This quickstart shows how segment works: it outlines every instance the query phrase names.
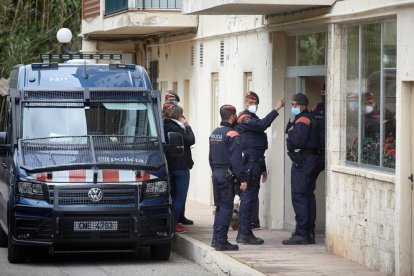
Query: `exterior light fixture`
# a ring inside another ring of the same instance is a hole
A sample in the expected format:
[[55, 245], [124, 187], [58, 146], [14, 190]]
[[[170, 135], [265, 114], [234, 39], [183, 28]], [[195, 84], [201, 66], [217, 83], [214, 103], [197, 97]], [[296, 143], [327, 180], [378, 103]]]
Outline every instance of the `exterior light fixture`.
[[62, 28], [60, 29], [59, 29], [56, 35], [57, 39], [62, 45], [62, 51], [66, 54], [79, 54], [79, 51], [71, 51], [68, 49], [68, 45], [70, 42], [72, 38], [72, 33], [70, 29], [66, 28]]

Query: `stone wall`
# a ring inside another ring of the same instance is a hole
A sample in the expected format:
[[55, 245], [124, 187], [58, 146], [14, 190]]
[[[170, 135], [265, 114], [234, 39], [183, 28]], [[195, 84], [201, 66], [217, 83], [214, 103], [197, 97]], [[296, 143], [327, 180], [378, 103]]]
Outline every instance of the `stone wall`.
[[375, 270], [388, 274], [394, 274], [395, 268], [395, 234], [396, 229], [395, 194], [395, 184], [391, 182], [386, 182], [377, 177], [370, 177], [359, 173], [349, 174], [349, 172], [331, 170], [328, 174], [330, 180], [327, 184], [327, 195], [326, 200], [327, 212], [326, 245], [328, 251], [340, 256], [364, 265]]

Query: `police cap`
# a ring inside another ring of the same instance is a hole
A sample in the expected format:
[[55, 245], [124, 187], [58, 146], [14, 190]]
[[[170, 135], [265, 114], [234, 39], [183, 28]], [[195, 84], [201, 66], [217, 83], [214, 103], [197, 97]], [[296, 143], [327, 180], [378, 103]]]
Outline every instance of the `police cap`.
[[246, 95], [245, 98], [251, 100], [255, 100], [258, 105], [259, 103], [259, 99], [258, 95], [254, 92], [253, 91], [249, 91]]
[[306, 95], [302, 93], [298, 93], [293, 95], [292, 100], [297, 102], [298, 104], [307, 106], [309, 103], [308, 99]]

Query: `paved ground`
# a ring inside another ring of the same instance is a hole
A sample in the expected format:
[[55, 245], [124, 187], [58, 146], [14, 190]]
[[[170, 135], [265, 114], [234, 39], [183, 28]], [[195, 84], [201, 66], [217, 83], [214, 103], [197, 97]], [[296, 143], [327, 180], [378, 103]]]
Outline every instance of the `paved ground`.
[[[286, 231], [267, 230], [263, 229], [255, 231], [255, 235], [264, 239], [265, 243], [262, 245], [239, 245], [239, 251], [227, 252], [225, 253], [216, 251], [210, 247], [211, 241], [213, 218], [213, 208], [209, 206], [192, 201], [187, 201], [186, 212], [187, 217], [194, 220], [196, 224], [187, 227], [189, 232], [185, 234], [178, 234], [174, 243], [174, 250], [180, 254], [195, 261], [204, 267], [219, 275], [333, 275], [382, 275], [363, 266], [333, 255], [327, 252], [325, 248], [323, 236], [317, 234], [315, 245], [297, 246], [286, 246], [282, 245], [282, 240], [289, 237], [290, 233]], [[237, 233], [236, 231], [229, 231], [229, 241], [233, 243]]]

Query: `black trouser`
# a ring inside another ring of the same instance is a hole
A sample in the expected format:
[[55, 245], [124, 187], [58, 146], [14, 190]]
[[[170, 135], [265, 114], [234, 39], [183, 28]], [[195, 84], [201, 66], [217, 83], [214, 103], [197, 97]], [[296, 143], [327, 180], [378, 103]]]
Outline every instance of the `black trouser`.
[[221, 169], [213, 169], [212, 179], [213, 181], [213, 189], [214, 201], [216, 208], [214, 220], [213, 231], [213, 235], [212, 242], [218, 245], [222, 245], [226, 243], [228, 238], [228, 231], [230, 224], [233, 211], [234, 192], [233, 183], [232, 183], [225, 179], [224, 174], [225, 170]]
[[295, 212], [296, 226], [295, 233], [305, 237], [307, 237], [309, 233], [314, 233], [316, 216], [316, 201], [314, 191], [316, 187], [316, 180], [319, 174], [323, 169], [321, 160], [322, 156], [312, 153], [302, 153], [303, 161], [303, 165], [299, 168], [292, 164], [291, 173], [292, 204]]

